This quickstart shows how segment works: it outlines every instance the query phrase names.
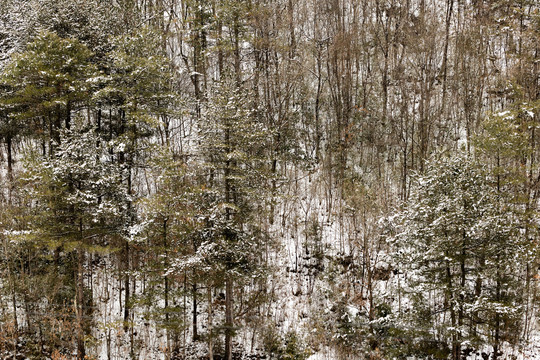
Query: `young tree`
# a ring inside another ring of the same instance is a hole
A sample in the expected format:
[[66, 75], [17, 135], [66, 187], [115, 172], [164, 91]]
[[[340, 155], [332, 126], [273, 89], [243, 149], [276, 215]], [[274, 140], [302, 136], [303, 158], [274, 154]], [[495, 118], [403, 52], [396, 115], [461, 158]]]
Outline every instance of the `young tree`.
[[[145, 291], [139, 297], [138, 303], [147, 305], [148, 311], [146, 316], [156, 321], [158, 327], [166, 331], [168, 357], [178, 353], [180, 346], [179, 339], [182, 330], [186, 330], [190, 324], [183, 321], [188, 307], [181, 304], [180, 297], [186, 298], [190, 291], [197, 292], [192, 286], [202, 280], [200, 275], [205, 266], [195, 261], [183, 261], [187, 258], [193, 259], [200, 243], [198, 235], [204, 224], [203, 218], [204, 213], [198, 210], [204, 207], [204, 199], [197, 194], [201, 192], [191, 170], [179, 157], [174, 155], [167, 146], [157, 150], [150, 164], [155, 181], [155, 192], [141, 201], [140, 205], [142, 230], [140, 234], [140, 246], [144, 249], [143, 254], [144, 264], [139, 270], [145, 278]], [[193, 329], [197, 328], [196, 320], [198, 311], [196, 295], [192, 294], [193, 302]], [[195, 329], [193, 334], [198, 337]], [[191, 280], [191, 287], [187, 288]], [[211, 277], [209, 273], [204, 274]]]
[[[218, 283], [225, 286], [225, 321], [222, 328], [225, 336], [225, 359], [232, 359], [232, 341], [236, 328], [234, 309], [234, 294], [235, 286], [239, 288], [251, 279], [247, 276], [256, 273], [263, 274], [264, 266], [261, 256], [265, 237], [255, 221], [255, 212], [264, 211], [264, 197], [268, 184], [266, 154], [266, 146], [270, 138], [270, 131], [264, 126], [250, 100], [249, 94], [229, 81], [220, 82], [213, 90], [201, 125], [201, 149], [205, 159], [204, 169], [208, 172], [207, 179], [211, 194], [205, 241], [201, 246], [206, 252], [217, 276]], [[259, 279], [264, 283], [264, 276]]]

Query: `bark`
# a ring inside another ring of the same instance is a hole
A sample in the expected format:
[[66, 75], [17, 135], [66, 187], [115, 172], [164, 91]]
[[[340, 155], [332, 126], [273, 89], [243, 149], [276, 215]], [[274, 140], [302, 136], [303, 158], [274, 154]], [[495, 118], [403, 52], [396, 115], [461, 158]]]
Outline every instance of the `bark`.
[[208, 285], [207, 288], [208, 311], [208, 354], [209, 360], [213, 360], [214, 359], [213, 354], [213, 316], [212, 295], [211, 285]]
[[[84, 286], [84, 269], [83, 269], [85, 254], [81, 244], [79, 244], [79, 248], [77, 251], [78, 262], [77, 263], [77, 321], [78, 325], [77, 332], [77, 360], [83, 360], [86, 354], [85, 343], [85, 309]], [[79, 231], [82, 237], [82, 221], [79, 224]]]
[[[445, 296], [448, 298], [451, 322], [453, 328], [455, 328], [457, 324], [455, 311], [454, 307], [455, 303], [452, 275], [451, 268], [449, 263], [447, 260], [445, 269], [446, 271], [446, 277], [447, 287]], [[452, 335], [452, 360], [459, 360], [460, 352], [460, 348], [457, 335], [455, 332]], [[448, 256], [448, 253], [445, 254]]]
[[234, 331], [233, 314], [233, 280], [228, 275], [225, 285], [226, 289], [225, 300], [225, 360], [232, 360], [232, 340]]
[[130, 269], [130, 248], [129, 243], [126, 239], [124, 242], [123, 257], [123, 264], [124, 270], [123, 277], [124, 285], [123, 283], [124, 293], [124, 303], [123, 308], [124, 312], [123, 317], [124, 324], [123, 325], [124, 331], [127, 332], [129, 328], [130, 312], [130, 306], [131, 308], [130, 299], [130, 277], [129, 273]]
[[11, 135], [7, 135], [6, 139], [7, 153], [7, 164], [8, 186], [8, 205], [12, 205], [12, 198], [14, 186], [13, 179], [14, 181], [13, 174], [13, 166], [12, 141], [12, 137]]
[[[171, 346], [171, 339], [169, 327], [170, 327], [170, 320], [169, 311], [170, 313], [169, 304], [169, 292], [170, 290], [169, 277], [165, 275], [164, 280], [164, 298], [165, 318], [165, 322], [167, 326], [166, 332], [167, 344], [167, 353], [170, 354]], [[163, 220], [163, 243], [165, 251], [164, 264], [164, 271], [167, 271], [169, 263], [168, 258], [167, 224], [168, 219]]]
[[192, 316], [192, 331], [193, 329], [192, 337], [194, 342], [199, 340], [198, 327], [198, 298], [197, 293], [198, 289], [197, 284], [195, 281], [192, 285], [192, 299], [193, 303]]

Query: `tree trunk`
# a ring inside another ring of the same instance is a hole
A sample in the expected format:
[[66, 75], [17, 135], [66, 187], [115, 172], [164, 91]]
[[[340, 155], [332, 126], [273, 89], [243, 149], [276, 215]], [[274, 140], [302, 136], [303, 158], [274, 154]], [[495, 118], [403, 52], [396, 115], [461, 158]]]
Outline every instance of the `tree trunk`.
[[77, 282], [78, 280], [77, 289], [77, 319], [78, 323], [77, 346], [77, 360], [83, 360], [85, 357], [85, 344], [84, 339], [85, 335], [84, 322], [84, 313], [85, 309], [84, 304], [84, 276], [83, 271], [84, 253], [82, 247], [80, 243], [78, 251], [78, 259]]
[[[16, 296], [15, 281], [13, 276], [12, 267], [12, 257], [9, 257], [6, 262], [9, 279], [12, 305], [13, 311], [13, 317], [14, 339], [13, 350], [16, 351], [16, 345], [18, 341], [18, 330], [17, 305]], [[4, 250], [5, 254], [8, 254], [8, 242], [6, 238], [4, 241]]]
[[8, 188], [8, 205], [11, 205], [12, 201], [13, 183], [13, 165], [12, 144], [12, 137], [13, 136], [9, 135], [6, 137], [7, 155], [7, 167], [8, 183], [9, 181]]
[[130, 280], [129, 271], [130, 267], [129, 264], [130, 256], [129, 242], [125, 239], [124, 246], [124, 254], [123, 258], [124, 274], [123, 273], [124, 279], [124, 286], [123, 284], [125, 294], [124, 299], [124, 319], [123, 317], [124, 322], [123, 327], [125, 332], [127, 332], [129, 327], [129, 317], [130, 313], [129, 309], [130, 305]]
[[[494, 350], [493, 356], [493, 360], [497, 360], [499, 355], [500, 339], [500, 315], [498, 310], [495, 315], [495, 330], [494, 339], [493, 352]], [[495, 297], [496, 295], [496, 301], [500, 303], [501, 297], [501, 278], [499, 269], [497, 269], [496, 292]], [[497, 263], [499, 263], [500, 259], [497, 255]]]
[[232, 349], [233, 327], [233, 306], [232, 302], [233, 292], [233, 281], [228, 274], [225, 285], [226, 289], [225, 300], [225, 360], [232, 360]]
[[[456, 326], [456, 316], [454, 308], [454, 296], [452, 276], [450, 265], [447, 260], [446, 269], [447, 292], [446, 296], [448, 297], [450, 314], [452, 327], [455, 328]], [[452, 335], [452, 360], [459, 360], [459, 356], [460, 350], [456, 333], [454, 332]], [[448, 256], [448, 252], [444, 255]]]
[[[169, 327], [170, 329], [169, 306], [169, 280], [168, 276], [164, 276], [164, 306], [165, 316], [166, 330], [167, 352], [167, 358], [170, 358], [170, 334]], [[167, 231], [167, 223], [168, 219], [163, 220], [163, 245], [165, 250], [164, 263], [164, 271], [167, 271], [168, 265], [168, 254]]]
[[213, 333], [212, 335], [213, 329], [213, 320], [212, 295], [211, 286], [209, 285], [207, 286], [208, 308], [208, 354], [209, 360], [213, 360]]
[[198, 327], [198, 313], [197, 315], [198, 309], [197, 288], [197, 283], [193, 281], [192, 288], [192, 292], [193, 308], [192, 317], [193, 321], [192, 326], [193, 332], [192, 337], [194, 342], [199, 340]]

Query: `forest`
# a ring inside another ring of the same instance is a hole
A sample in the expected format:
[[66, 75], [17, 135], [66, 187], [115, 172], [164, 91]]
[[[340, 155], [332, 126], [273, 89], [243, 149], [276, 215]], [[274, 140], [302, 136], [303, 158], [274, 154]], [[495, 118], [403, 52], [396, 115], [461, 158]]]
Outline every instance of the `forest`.
[[536, 0], [0, 0], [0, 359], [315, 360], [378, 359], [540, 359], [540, 3]]

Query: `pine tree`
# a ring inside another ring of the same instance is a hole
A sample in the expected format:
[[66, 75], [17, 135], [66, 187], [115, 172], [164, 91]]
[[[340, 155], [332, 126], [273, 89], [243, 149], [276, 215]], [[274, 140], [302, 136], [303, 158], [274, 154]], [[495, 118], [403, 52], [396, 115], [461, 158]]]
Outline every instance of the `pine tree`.
[[21, 107], [25, 110], [9, 115], [16, 118], [20, 125], [32, 129], [34, 137], [41, 139], [43, 154], [46, 150], [46, 145], [48, 142], [48, 153], [51, 157], [55, 148], [60, 142], [60, 130], [64, 128], [69, 129], [71, 124], [72, 111], [79, 111], [87, 105], [90, 88], [86, 81], [95, 73], [95, 67], [89, 60], [92, 54], [88, 48], [74, 39], [64, 39], [51, 32], [43, 31], [37, 35], [24, 52], [17, 54], [4, 70], [2, 78], [3, 82], [15, 89], [10, 97], [4, 99], [4, 104], [14, 107]]
[[207, 266], [201, 263], [194, 251], [200, 242], [196, 235], [202, 226], [202, 214], [199, 210], [205, 202], [197, 195], [198, 189], [188, 166], [170, 151], [167, 146], [156, 150], [150, 163], [152, 175], [155, 180], [155, 192], [141, 201], [141, 229], [138, 241], [144, 250], [143, 256], [144, 264], [138, 271], [142, 273], [146, 281], [144, 293], [139, 296], [138, 304], [145, 305], [147, 309], [146, 317], [155, 321], [158, 327], [166, 330], [167, 346], [167, 353], [171, 356], [179, 351], [180, 332], [190, 326], [184, 322], [183, 315], [187, 310], [179, 299], [188, 295], [190, 291], [187, 287], [188, 281], [201, 282], [201, 273], [210, 277], [204, 270]]
[[[479, 349], [484, 345], [492, 345], [495, 352], [499, 351], [502, 340], [513, 342], [512, 329], [519, 329], [522, 312], [520, 296], [523, 284], [519, 280], [524, 268], [515, 264], [525, 264], [528, 255], [523, 236], [520, 214], [497, 191], [489, 177], [478, 164], [462, 155], [432, 161], [428, 166], [426, 174], [417, 178], [411, 197], [404, 210], [398, 217], [398, 234], [393, 240], [396, 267], [408, 277], [402, 289], [410, 304], [398, 315], [408, 320], [402, 326], [412, 332], [411, 336], [421, 339], [413, 344], [422, 356], [433, 355], [436, 350], [443, 358], [447, 348], [453, 359], [460, 359], [465, 350]], [[504, 335], [499, 332], [503, 328], [508, 329]]]
[[[209, 95], [209, 102], [200, 125], [201, 149], [206, 158], [204, 168], [207, 173], [209, 207], [206, 219], [206, 235], [198, 251], [205, 251], [216, 273], [217, 284], [222, 284], [225, 288], [225, 321], [222, 327], [225, 337], [225, 359], [232, 359], [232, 340], [237, 328], [234, 312], [234, 289], [250, 282], [250, 275], [264, 273], [264, 263], [261, 257], [264, 246], [265, 236], [256, 221], [256, 212], [264, 211], [264, 200], [268, 190], [269, 183], [266, 147], [270, 140], [271, 131], [264, 126], [250, 100], [249, 94], [229, 81], [220, 82]], [[259, 279], [264, 285], [264, 275]]]
[[[151, 140], [161, 121], [168, 116], [174, 107], [176, 96], [173, 91], [171, 72], [171, 63], [158, 51], [160, 40], [156, 33], [145, 27], [133, 31], [132, 33], [117, 37], [112, 40], [113, 49], [108, 55], [103, 72], [93, 78], [97, 90], [93, 95], [93, 101], [98, 105], [97, 128], [111, 143], [115, 162], [122, 170], [130, 199], [128, 206], [131, 216], [128, 226], [137, 227], [137, 210], [134, 203], [139, 195], [135, 191], [136, 171], [144, 164], [151, 149]], [[124, 330], [128, 330], [131, 318], [131, 279], [130, 275], [132, 258], [131, 246], [127, 238], [122, 245], [123, 250], [119, 261], [123, 278], [124, 306]], [[108, 110], [108, 116], [103, 114]]]
[[[92, 294], [88, 294], [88, 286], [85, 281], [88, 254], [108, 252], [119, 238], [128, 236], [127, 224], [129, 196], [119, 168], [112, 162], [106, 142], [101, 141], [94, 128], [81, 125], [80, 119], [72, 130], [63, 130], [60, 137], [61, 141], [52, 158], [46, 158], [36, 155], [27, 163], [25, 176], [29, 200], [33, 201], [32, 217], [29, 223], [31, 233], [26, 238], [40, 255], [45, 274], [52, 274], [60, 269], [59, 275], [64, 274], [64, 279], [60, 282], [73, 297], [62, 297], [60, 293], [50, 305], [58, 311], [65, 310], [63, 302], [74, 306], [76, 318], [77, 359], [83, 359], [86, 353], [85, 340], [90, 333], [92, 312]], [[45, 260], [49, 256], [54, 260], [49, 266]], [[54, 293], [54, 289], [45, 289], [45, 293]], [[47, 286], [55, 286], [54, 281]]]

